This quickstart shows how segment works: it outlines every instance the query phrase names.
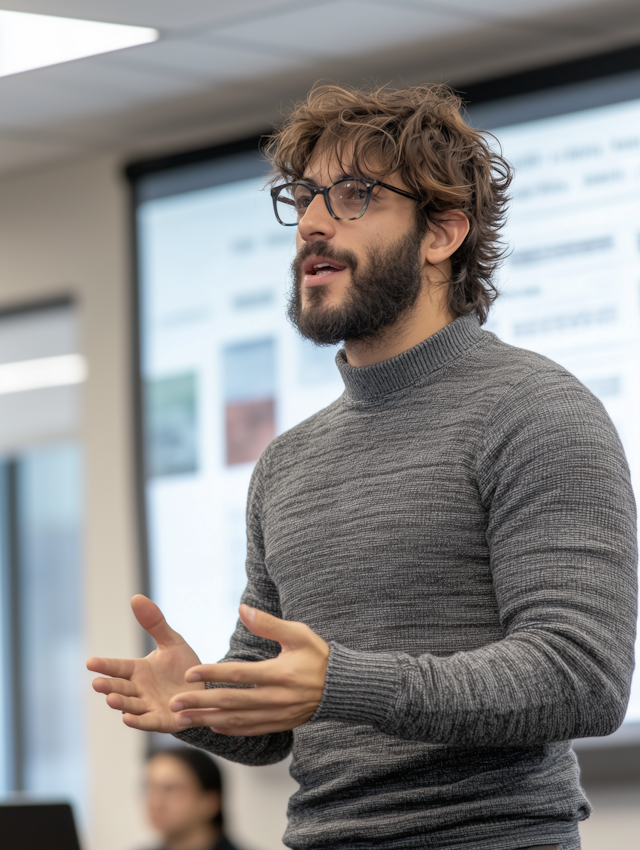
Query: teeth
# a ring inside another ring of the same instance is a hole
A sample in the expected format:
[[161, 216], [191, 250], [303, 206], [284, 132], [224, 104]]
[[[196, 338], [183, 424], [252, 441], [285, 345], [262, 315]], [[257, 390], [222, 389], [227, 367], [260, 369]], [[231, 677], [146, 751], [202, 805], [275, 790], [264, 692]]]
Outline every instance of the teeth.
[[328, 268], [332, 268], [331, 264], [325, 263], [314, 264], [313, 268], [316, 269]]

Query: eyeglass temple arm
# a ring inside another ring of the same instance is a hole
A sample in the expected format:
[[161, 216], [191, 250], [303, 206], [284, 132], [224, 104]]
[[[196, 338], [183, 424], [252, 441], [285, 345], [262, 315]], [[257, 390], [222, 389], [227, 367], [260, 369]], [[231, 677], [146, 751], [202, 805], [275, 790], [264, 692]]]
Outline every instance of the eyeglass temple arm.
[[371, 186], [378, 185], [384, 188], [386, 188], [403, 196], [407, 197], [416, 201], [422, 201], [423, 199], [416, 195], [401, 189], [382, 182], [382, 181], [375, 180], [371, 184]]

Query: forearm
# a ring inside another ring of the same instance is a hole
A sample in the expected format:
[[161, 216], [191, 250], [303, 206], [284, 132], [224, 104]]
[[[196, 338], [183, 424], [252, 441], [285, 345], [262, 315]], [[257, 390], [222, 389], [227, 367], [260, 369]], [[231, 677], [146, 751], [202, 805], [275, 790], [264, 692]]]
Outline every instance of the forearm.
[[214, 732], [208, 727], [203, 728], [192, 728], [176, 734], [177, 738], [184, 742], [208, 751], [227, 760], [250, 766], [258, 766], [271, 764], [281, 761], [291, 752], [292, 732], [283, 732], [264, 735], [242, 737], [222, 735]]
[[[415, 658], [403, 653], [377, 653], [357, 652], [332, 644], [324, 696], [314, 719], [371, 725], [388, 735], [411, 740], [459, 745], [517, 745], [539, 743], [610, 734], [622, 723], [628, 697], [629, 677], [604, 670], [588, 653], [575, 646], [562, 645], [562, 639], [532, 633], [509, 638], [481, 649], [445, 657], [426, 655]], [[621, 669], [627, 669], [629, 661], [622, 658]]]

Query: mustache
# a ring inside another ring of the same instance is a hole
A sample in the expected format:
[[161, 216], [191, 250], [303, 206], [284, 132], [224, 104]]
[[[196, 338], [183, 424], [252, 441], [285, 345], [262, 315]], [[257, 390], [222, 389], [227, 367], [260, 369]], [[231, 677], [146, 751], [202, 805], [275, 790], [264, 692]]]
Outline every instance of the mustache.
[[300, 281], [303, 263], [311, 256], [318, 255], [346, 266], [352, 271], [356, 271], [358, 264], [358, 260], [356, 255], [347, 249], [340, 250], [335, 248], [325, 241], [320, 240], [318, 241], [304, 244], [297, 254], [292, 264], [292, 269], [296, 282]]

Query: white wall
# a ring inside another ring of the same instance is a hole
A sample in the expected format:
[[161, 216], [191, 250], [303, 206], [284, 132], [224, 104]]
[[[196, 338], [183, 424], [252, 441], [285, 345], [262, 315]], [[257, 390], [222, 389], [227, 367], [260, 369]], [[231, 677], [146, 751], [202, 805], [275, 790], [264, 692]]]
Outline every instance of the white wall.
[[[0, 308], [72, 293], [79, 302], [83, 352], [88, 359], [90, 374], [83, 395], [83, 435], [86, 463], [86, 492], [85, 597], [87, 655], [130, 656], [142, 653], [142, 635], [128, 608], [128, 600], [140, 587], [136, 548], [132, 466], [130, 360], [130, 265], [127, 192], [119, 161], [107, 157], [22, 176], [0, 183]], [[150, 842], [140, 805], [146, 737], [123, 726], [119, 715], [105, 707], [104, 699], [90, 690], [91, 674], [87, 673], [88, 760], [90, 771], [90, 824], [85, 846], [91, 850], [126, 850]], [[228, 770], [230, 831], [249, 850], [276, 850], [284, 825], [284, 810], [293, 785], [283, 765], [254, 772], [234, 765]]]

